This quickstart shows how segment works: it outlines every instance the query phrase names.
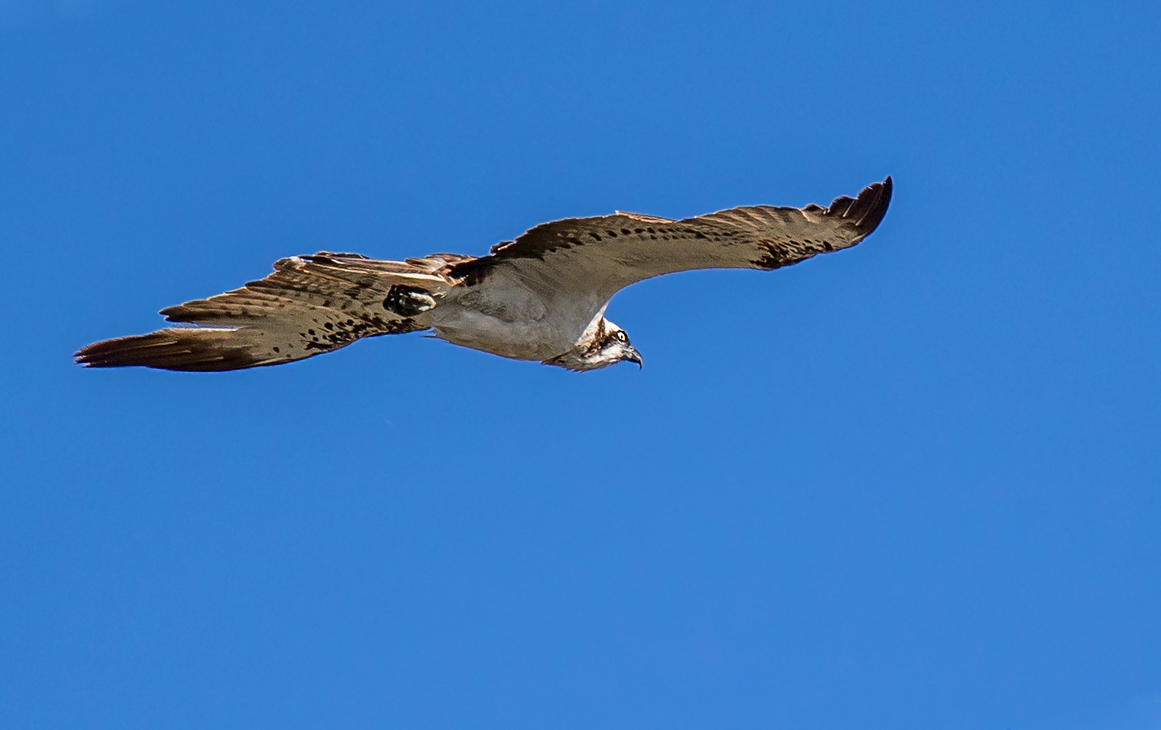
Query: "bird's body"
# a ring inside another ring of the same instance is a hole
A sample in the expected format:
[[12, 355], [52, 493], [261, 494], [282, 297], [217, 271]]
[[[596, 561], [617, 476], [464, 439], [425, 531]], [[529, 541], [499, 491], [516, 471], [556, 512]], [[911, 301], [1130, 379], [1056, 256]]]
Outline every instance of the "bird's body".
[[828, 208], [812, 205], [801, 209], [751, 205], [678, 221], [626, 213], [590, 218], [566, 219], [536, 226], [514, 241], [496, 245], [486, 257], [440, 254], [400, 262], [375, 260], [356, 254], [321, 253], [279, 260], [272, 275], [230, 292], [162, 310], [168, 321], [197, 324], [95, 343], [77, 352], [78, 362], [93, 367], [144, 366], [175, 370], [217, 371], [283, 363], [338, 349], [362, 337], [429, 330], [444, 341], [510, 358], [538, 361], [575, 370], [591, 370], [626, 360], [642, 363], [624, 331], [603, 317], [610, 298], [624, 286], [661, 274], [705, 268], [747, 268], [771, 270], [856, 244], [872, 232], [885, 215], [892, 192], [891, 178], [864, 188], [857, 198], [838, 197]]
[[587, 302], [580, 302], [581, 306], [572, 306], [561, 297], [542, 296], [510, 272], [499, 271], [486, 286], [453, 288], [432, 312], [431, 318], [433, 334], [451, 343], [514, 359], [542, 361], [560, 354], [574, 345], [594, 317]]

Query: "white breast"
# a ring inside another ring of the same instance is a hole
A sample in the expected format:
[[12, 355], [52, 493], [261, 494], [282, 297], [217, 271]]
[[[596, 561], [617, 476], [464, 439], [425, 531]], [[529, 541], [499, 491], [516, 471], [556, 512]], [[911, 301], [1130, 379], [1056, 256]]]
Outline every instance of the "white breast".
[[547, 296], [530, 288], [503, 268], [497, 266], [483, 283], [453, 288], [431, 313], [432, 328], [437, 336], [451, 343], [511, 358], [529, 360], [545, 360], [559, 355], [572, 348], [595, 317], [591, 304], [584, 302], [565, 302], [559, 297]]

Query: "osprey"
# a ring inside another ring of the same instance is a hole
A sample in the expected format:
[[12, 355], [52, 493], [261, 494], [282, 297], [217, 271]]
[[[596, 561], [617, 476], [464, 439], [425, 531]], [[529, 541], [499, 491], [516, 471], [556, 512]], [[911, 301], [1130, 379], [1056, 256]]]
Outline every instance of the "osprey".
[[630, 284], [667, 273], [710, 268], [747, 268], [771, 271], [821, 254], [853, 246], [875, 230], [886, 213], [892, 193], [892, 179], [862, 189], [856, 198], [838, 197], [826, 208], [813, 204], [802, 207], [745, 206], [679, 220], [628, 213], [553, 221], [534, 227], [513, 241], [496, 244], [485, 257], [438, 253], [401, 262], [376, 260], [357, 254], [323, 252], [278, 260], [273, 274], [235, 290], [161, 310], [167, 321], [197, 325], [98, 342], [76, 352], [76, 362], [91, 367], [141, 366], [182, 371], [223, 371], [284, 363], [335, 350], [364, 337], [429, 330], [447, 342], [515, 359], [537, 361], [575, 371], [593, 370], [624, 361], [643, 363], [624, 330], [603, 316], [611, 296]]

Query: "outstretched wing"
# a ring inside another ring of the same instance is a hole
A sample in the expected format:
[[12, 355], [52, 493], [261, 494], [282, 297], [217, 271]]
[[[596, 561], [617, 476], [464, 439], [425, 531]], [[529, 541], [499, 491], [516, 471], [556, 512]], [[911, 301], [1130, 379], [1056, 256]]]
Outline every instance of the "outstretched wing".
[[545, 293], [588, 292], [587, 300], [603, 302], [623, 287], [651, 277], [688, 270], [714, 268], [746, 268], [769, 270], [794, 264], [819, 254], [853, 246], [875, 230], [885, 215], [892, 193], [891, 177], [867, 187], [855, 198], [839, 197], [826, 208], [812, 204], [802, 208], [762, 206], [745, 206], [680, 220], [672, 220], [626, 213], [597, 217], [560, 220], [536, 226], [513, 241], [494, 246], [491, 255], [459, 263], [450, 270], [470, 286], [486, 280], [490, 271], [503, 266], [530, 286]]
[[426, 312], [454, 283], [443, 274], [449, 264], [464, 261], [470, 257], [440, 254], [404, 262], [378, 261], [355, 254], [320, 253], [310, 256], [284, 258], [275, 264], [275, 273], [236, 290], [161, 310], [167, 320], [204, 326], [168, 328], [145, 335], [119, 338], [89, 345], [75, 354], [78, 363], [92, 367], [142, 366], [183, 371], [218, 371], [279, 364], [338, 349], [362, 337], [416, 331], [430, 327]]

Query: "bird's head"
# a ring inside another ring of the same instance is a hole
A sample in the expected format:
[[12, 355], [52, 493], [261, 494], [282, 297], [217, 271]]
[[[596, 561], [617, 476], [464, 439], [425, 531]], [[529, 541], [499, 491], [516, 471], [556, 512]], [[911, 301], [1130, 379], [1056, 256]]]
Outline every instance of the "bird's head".
[[631, 344], [627, 334], [622, 328], [602, 318], [591, 338], [586, 338], [570, 351], [557, 357], [545, 361], [546, 364], [555, 365], [576, 371], [596, 370], [623, 361], [635, 362], [643, 368], [643, 360], [640, 354]]

